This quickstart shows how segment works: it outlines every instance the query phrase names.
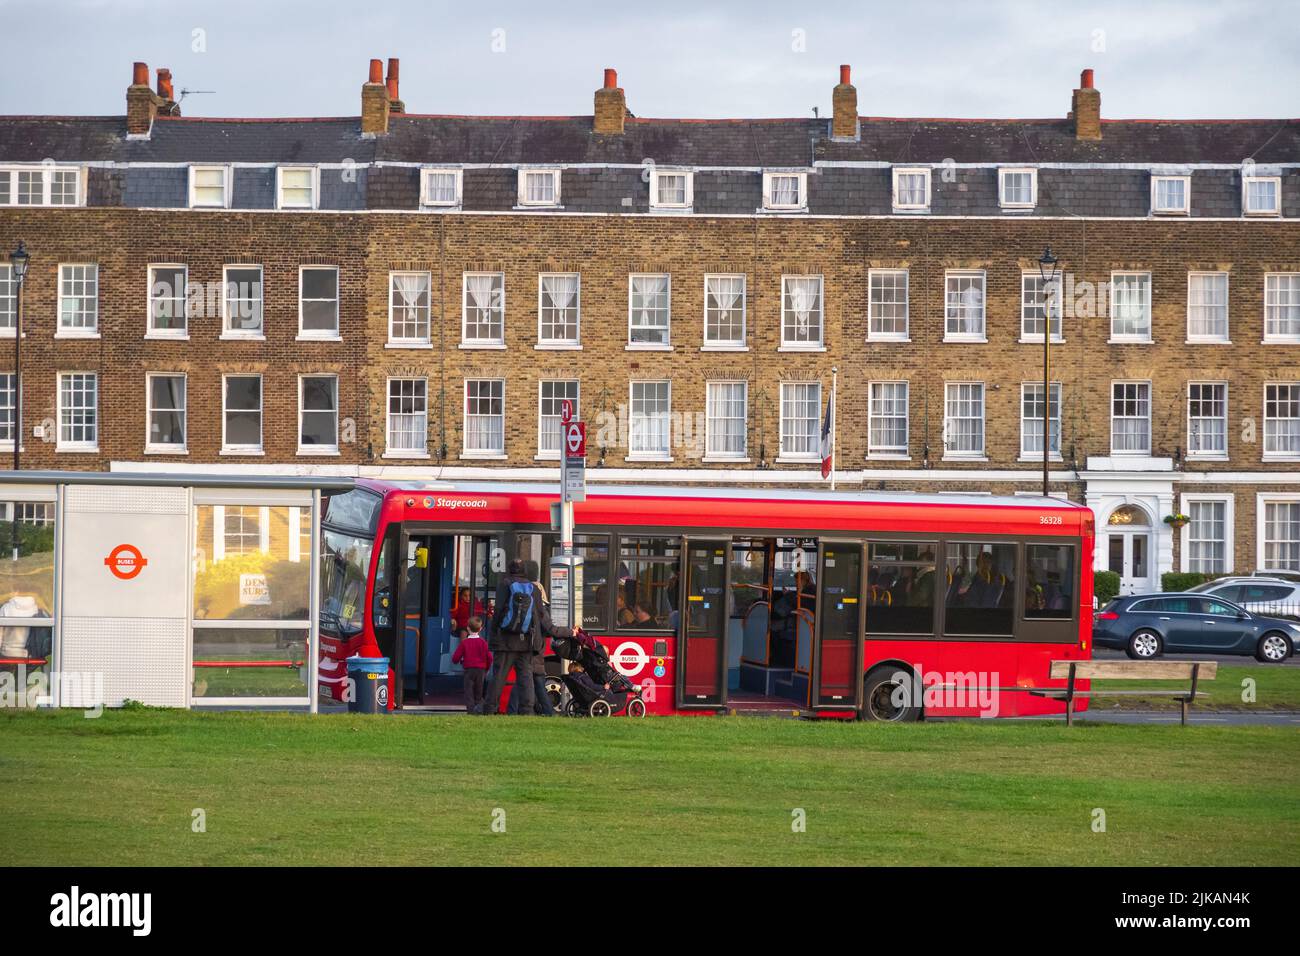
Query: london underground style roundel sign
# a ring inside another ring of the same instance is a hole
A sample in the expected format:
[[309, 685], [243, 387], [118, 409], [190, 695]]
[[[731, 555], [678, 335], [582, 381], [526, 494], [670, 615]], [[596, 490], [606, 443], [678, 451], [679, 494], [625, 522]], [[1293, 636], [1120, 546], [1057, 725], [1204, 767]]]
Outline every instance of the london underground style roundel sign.
[[136, 546], [128, 544], [120, 544], [112, 550], [104, 560], [105, 564], [114, 576], [123, 580], [129, 580], [136, 577], [149, 562]]

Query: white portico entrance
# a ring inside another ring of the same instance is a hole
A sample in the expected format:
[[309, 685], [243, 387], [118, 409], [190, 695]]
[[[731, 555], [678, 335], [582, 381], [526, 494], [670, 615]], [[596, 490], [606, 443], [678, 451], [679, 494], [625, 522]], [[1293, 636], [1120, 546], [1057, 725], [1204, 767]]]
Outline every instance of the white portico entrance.
[[1173, 570], [1173, 529], [1162, 520], [1174, 510], [1173, 476], [1166, 459], [1150, 460], [1157, 467], [1147, 470], [1107, 471], [1105, 465], [1133, 466], [1126, 461], [1121, 465], [1113, 460], [1090, 458], [1088, 471], [1081, 476], [1086, 482], [1086, 503], [1097, 515], [1094, 569], [1114, 571], [1121, 576], [1120, 594], [1132, 594], [1160, 590], [1161, 573]]

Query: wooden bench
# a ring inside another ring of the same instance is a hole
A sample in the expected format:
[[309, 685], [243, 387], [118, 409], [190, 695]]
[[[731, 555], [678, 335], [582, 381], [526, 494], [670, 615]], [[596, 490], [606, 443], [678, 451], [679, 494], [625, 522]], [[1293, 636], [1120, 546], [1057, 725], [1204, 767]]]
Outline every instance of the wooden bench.
[[[1066, 709], [1066, 724], [1072, 724], [1074, 699], [1104, 696], [1169, 696], [1179, 700], [1181, 707], [1181, 724], [1186, 726], [1189, 707], [1198, 695], [1199, 680], [1214, 680], [1217, 674], [1217, 661], [1139, 661], [1105, 660], [1076, 661], [1056, 660], [1051, 662], [1049, 676], [1053, 679], [1064, 679], [1068, 682], [1064, 688], [1042, 688], [1027, 691], [1033, 696], [1064, 700]], [[1180, 690], [1076, 690], [1076, 680], [1182, 680], [1190, 682], [1189, 688]]]

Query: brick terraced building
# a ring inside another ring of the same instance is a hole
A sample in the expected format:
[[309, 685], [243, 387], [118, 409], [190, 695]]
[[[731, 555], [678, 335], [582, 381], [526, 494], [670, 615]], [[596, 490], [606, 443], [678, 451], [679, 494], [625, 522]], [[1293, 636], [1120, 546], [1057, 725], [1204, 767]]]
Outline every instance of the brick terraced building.
[[[5, 254], [23, 240], [32, 258], [23, 293], [21, 466], [28, 468], [299, 471], [512, 479], [557, 477], [559, 401], [573, 398], [588, 425], [592, 480], [820, 486], [818, 436], [837, 368], [837, 487], [1031, 493], [1041, 486], [1044, 316], [1037, 258], [1050, 243], [1065, 276], [1052, 324], [1052, 490], [1097, 510], [1097, 566], [1120, 570], [1129, 589], [1154, 587], [1162, 570], [1300, 569], [1300, 120], [1106, 121], [1088, 70], [1064, 120], [895, 119], [862, 116], [845, 66], [829, 119], [669, 120], [633, 117], [611, 69], [595, 95], [594, 116], [470, 117], [409, 114], [398, 97], [397, 62], [372, 62], [358, 117], [327, 119], [200, 119], [180, 117], [168, 74], [137, 63], [124, 116], [0, 118], [0, 238]], [[12, 455], [15, 427], [14, 355], [0, 340], [0, 451]], [[0, 267], [0, 336], [15, 337], [17, 289], [6, 260]], [[1176, 532], [1162, 519], [1178, 511], [1192, 520]]]

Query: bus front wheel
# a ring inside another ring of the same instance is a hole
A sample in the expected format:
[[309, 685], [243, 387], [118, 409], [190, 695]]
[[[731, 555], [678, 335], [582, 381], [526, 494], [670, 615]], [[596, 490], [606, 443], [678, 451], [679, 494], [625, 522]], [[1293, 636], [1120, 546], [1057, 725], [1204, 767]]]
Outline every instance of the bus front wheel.
[[915, 681], [911, 671], [898, 667], [881, 667], [870, 672], [865, 679], [862, 719], [895, 722], [912, 722], [920, 719], [923, 710], [915, 698]]

